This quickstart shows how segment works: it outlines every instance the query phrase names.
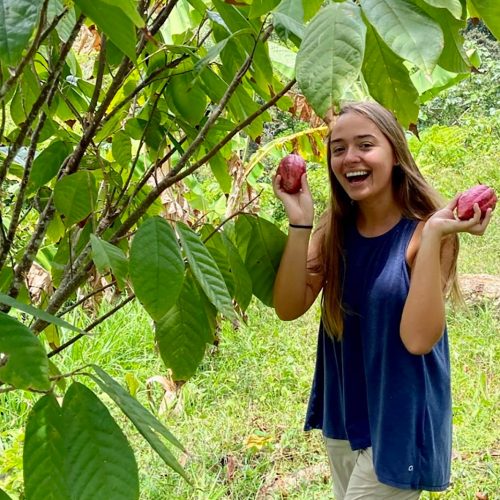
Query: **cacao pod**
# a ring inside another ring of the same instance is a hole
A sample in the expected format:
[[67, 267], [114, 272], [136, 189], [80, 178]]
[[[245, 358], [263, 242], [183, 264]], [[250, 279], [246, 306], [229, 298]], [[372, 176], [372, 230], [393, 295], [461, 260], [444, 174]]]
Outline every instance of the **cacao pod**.
[[488, 208], [494, 209], [497, 201], [497, 197], [494, 190], [490, 187], [486, 185], [478, 185], [473, 187], [461, 194], [457, 202], [457, 215], [460, 220], [468, 220], [474, 216], [474, 204], [477, 203], [481, 211], [481, 218], [484, 217]]
[[281, 188], [286, 192], [290, 194], [294, 194], [300, 191], [301, 185], [301, 177], [306, 171], [306, 163], [300, 155], [292, 153], [286, 156], [280, 161], [277, 172], [281, 177]]

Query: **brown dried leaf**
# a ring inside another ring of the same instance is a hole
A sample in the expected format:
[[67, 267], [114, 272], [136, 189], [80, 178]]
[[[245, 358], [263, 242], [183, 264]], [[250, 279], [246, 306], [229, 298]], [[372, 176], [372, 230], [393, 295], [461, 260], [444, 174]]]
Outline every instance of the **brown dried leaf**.
[[[170, 378], [166, 376], [157, 375], [151, 377], [146, 380], [146, 392], [149, 401], [153, 407], [158, 407], [158, 414], [162, 415], [174, 408], [179, 411], [181, 404], [180, 405], [179, 393], [183, 383], [179, 382], [175, 382]], [[164, 393], [159, 404], [154, 401], [153, 392], [153, 386], [155, 383], [161, 385], [164, 391]]]

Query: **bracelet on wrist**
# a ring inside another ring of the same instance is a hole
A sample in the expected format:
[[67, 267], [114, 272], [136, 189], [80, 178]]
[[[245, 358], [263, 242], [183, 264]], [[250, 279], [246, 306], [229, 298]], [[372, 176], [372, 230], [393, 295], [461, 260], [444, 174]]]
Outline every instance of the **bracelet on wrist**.
[[313, 225], [309, 225], [295, 224], [289, 223], [289, 227], [303, 229], [312, 229], [313, 227]]

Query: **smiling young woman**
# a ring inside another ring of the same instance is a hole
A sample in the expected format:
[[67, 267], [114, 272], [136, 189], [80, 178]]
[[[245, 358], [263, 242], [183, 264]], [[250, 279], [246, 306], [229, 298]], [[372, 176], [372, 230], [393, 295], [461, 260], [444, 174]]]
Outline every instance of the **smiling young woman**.
[[458, 248], [457, 233], [483, 234], [491, 218], [491, 209], [482, 220], [478, 206], [470, 220], [460, 221], [454, 215], [457, 197], [446, 205], [422, 176], [410, 153], [403, 130], [391, 113], [376, 102], [345, 104], [331, 130], [328, 146], [328, 172], [331, 189], [330, 206], [321, 218], [318, 229], [310, 236], [315, 207], [304, 175], [299, 193], [291, 195], [280, 189], [278, 178], [274, 180], [275, 194], [284, 204], [291, 226], [274, 287], [274, 307], [280, 319], [291, 320], [302, 315], [322, 292], [322, 317], [319, 331], [316, 367], [304, 429], [321, 429], [325, 440], [337, 499], [417, 499], [423, 490], [441, 491], [449, 485], [451, 457], [451, 398], [448, 342], [445, 319], [445, 296], [454, 286]]

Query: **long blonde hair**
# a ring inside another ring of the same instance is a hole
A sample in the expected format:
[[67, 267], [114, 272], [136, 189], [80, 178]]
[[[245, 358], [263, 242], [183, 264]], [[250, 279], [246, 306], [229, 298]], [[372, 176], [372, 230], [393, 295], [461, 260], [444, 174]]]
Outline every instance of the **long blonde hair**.
[[[410, 152], [404, 131], [392, 113], [376, 102], [346, 103], [341, 109], [338, 116], [348, 113], [356, 113], [371, 120], [385, 136], [392, 146], [396, 162], [392, 174], [392, 180], [395, 199], [401, 210], [403, 217], [423, 221], [427, 220], [435, 211], [443, 206], [443, 200], [437, 191], [428, 184], [418, 168]], [[331, 190], [330, 197], [330, 206], [322, 216], [317, 230], [321, 245], [319, 271], [323, 273], [324, 283], [321, 306], [323, 322], [329, 335], [341, 339], [343, 331], [343, 315], [342, 296], [343, 278], [342, 273], [344, 256], [343, 251], [344, 235], [347, 219], [354, 219], [356, 207], [337, 180], [331, 168], [331, 157], [330, 142], [328, 139], [327, 150], [328, 171]], [[456, 264], [458, 252], [458, 239], [455, 235], [454, 256], [446, 290], [452, 292], [454, 296], [459, 296], [456, 275]]]

